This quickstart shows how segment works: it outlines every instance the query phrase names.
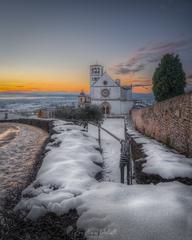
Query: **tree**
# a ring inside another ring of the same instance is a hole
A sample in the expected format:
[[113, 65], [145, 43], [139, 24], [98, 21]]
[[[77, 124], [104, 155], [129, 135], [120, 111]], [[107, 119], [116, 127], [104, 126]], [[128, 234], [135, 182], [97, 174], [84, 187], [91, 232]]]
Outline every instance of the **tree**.
[[94, 105], [88, 105], [90, 106], [85, 106], [85, 108], [81, 108], [65, 107], [60, 107], [56, 109], [55, 114], [56, 117], [62, 119], [68, 119], [75, 120], [88, 121], [97, 122], [102, 121], [103, 117], [103, 115], [100, 108], [98, 106]]
[[156, 101], [161, 101], [180, 95], [184, 93], [184, 88], [186, 83], [185, 80], [185, 74], [183, 70], [182, 64], [178, 55], [171, 54], [167, 54], [163, 56], [159, 65], [156, 69], [153, 76], [153, 91]]
[[89, 121], [97, 122], [102, 121], [103, 117], [103, 115], [100, 108], [98, 106], [94, 105], [88, 105], [90, 106], [86, 106], [86, 107], [81, 109], [80, 113], [80, 117], [82, 120]]

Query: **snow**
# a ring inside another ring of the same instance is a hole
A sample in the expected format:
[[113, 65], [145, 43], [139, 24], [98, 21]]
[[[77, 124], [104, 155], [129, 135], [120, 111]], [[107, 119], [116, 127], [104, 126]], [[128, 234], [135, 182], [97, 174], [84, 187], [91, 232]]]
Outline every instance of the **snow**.
[[[101, 183], [95, 188], [85, 193], [81, 198], [83, 203], [77, 209], [81, 215], [78, 221], [78, 226], [87, 230], [87, 236], [91, 239], [91, 234], [97, 235], [96, 233], [100, 234], [98, 239], [120, 239], [124, 240], [128, 239], [135, 240], [141, 239], [143, 240], [154, 239], [161, 240], [174, 239], [184, 240], [191, 239], [192, 229], [192, 204], [191, 200], [192, 192], [192, 187], [184, 186], [179, 183], [168, 183], [160, 184], [156, 186], [152, 185], [134, 185], [127, 187], [126, 185], [111, 183]], [[93, 239], [97, 239], [95, 235]]]
[[[120, 179], [119, 160], [120, 162], [120, 151], [121, 147], [120, 142], [113, 138], [107, 133], [101, 130], [101, 139], [105, 164], [105, 180], [119, 183]], [[116, 119], [110, 118], [105, 120], [102, 126], [102, 127], [106, 129], [112, 133], [116, 136], [121, 139], [124, 139], [124, 119], [120, 118], [118, 120]]]
[[[95, 149], [99, 147], [96, 138], [96, 129], [89, 126], [89, 133], [82, 132], [80, 127], [61, 121], [56, 121], [55, 126], [56, 134], [51, 137], [55, 140], [47, 146], [48, 151], [45, 157], [41, 168], [36, 179], [23, 193], [23, 197], [16, 209], [21, 209], [29, 218], [34, 220], [48, 212], [53, 212], [59, 215], [66, 213], [71, 209], [77, 209], [80, 216], [77, 223], [78, 227], [84, 229], [88, 239], [111, 240], [140, 240], [138, 239], [147, 240], [151, 239], [160, 240], [191, 240], [192, 230], [192, 186], [187, 186], [177, 182], [165, 183], [154, 185], [135, 185], [129, 186], [114, 182], [105, 181], [99, 182], [95, 180], [95, 175], [102, 169], [97, 165], [103, 162], [100, 152]], [[114, 155], [106, 151], [113, 147], [118, 146], [118, 141], [114, 142], [102, 133], [102, 140], [105, 151], [104, 157], [108, 164], [108, 170], [111, 169], [110, 178], [114, 178], [115, 170], [115, 161], [119, 161], [119, 147], [114, 151]], [[122, 127], [122, 123], [119, 119], [106, 121], [103, 126], [113, 129], [113, 133], [116, 133], [118, 137], [122, 137], [123, 132]], [[138, 141], [145, 141], [138, 137]], [[107, 144], [110, 145], [107, 150]]]
[[129, 122], [128, 127], [128, 132], [134, 139], [137, 143], [142, 144], [142, 148], [146, 156], [145, 161], [146, 159], [146, 163], [141, 166], [143, 166], [143, 170], [142, 171], [148, 174], [155, 174], [161, 176], [162, 178], [169, 179], [174, 179], [178, 177], [185, 178], [185, 177], [192, 178], [192, 158], [188, 158], [181, 154], [173, 150], [172, 150], [161, 143], [155, 140], [149, 138], [141, 134], [135, 130]]
[[[16, 209], [23, 208], [27, 210], [29, 217], [33, 219], [36, 218], [37, 207], [43, 214], [49, 211], [57, 211], [58, 205], [63, 206], [58, 209], [62, 213], [67, 213], [69, 209], [71, 209], [76, 202], [75, 197], [90, 189], [97, 182], [95, 179], [95, 175], [103, 169], [97, 165], [103, 162], [102, 156], [98, 150], [98, 144], [95, 138], [91, 137], [88, 133], [81, 131], [81, 127], [60, 121], [56, 121], [54, 129], [57, 133], [57, 134], [52, 135], [53, 142], [49, 143], [46, 149], [49, 150], [44, 159], [35, 181], [27, 188], [23, 192], [23, 199], [19, 204]], [[24, 196], [32, 196], [29, 199]]]
[[[124, 139], [124, 119], [122, 118], [109, 118], [105, 120], [102, 126], [102, 127], [106, 129], [112, 133], [116, 136], [121, 139]], [[109, 139], [109, 135], [107, 133], [107, 135]]]
[[[120, 151], [121, 147], [120, 142], [101, 129], [101, 142], [103, 151], [104, 165], [104, 180], [106, 181], [119, 182], [120, 180], [119, 162], [120, 160]], [[113, 118], [109, 118], [104, 121], [102, 127], [106, 129], [119, 138], [122, 139], [124, 138], [124, 119], [121, 118], [117, 119]], [[98, 137], [98, 128], [92, 125], [89, 125], [89, 133], [93, 136], [94, 136]]]

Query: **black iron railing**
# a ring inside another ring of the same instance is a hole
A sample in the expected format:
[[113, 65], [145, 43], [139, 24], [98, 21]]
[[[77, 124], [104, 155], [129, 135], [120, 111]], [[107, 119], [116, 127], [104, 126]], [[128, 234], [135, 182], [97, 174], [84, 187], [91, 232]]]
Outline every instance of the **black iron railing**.
[[83, 127], [85, 131], [88, 131], [88, 125], [90, 124], [98, 128], [98, 140], [100, 148], [101, 148], [101, 130], [105, 132], [118, 141], [121, 145], [120, 162], [119, 161], [120, 173], [120, 179], [121, 183], [125, 183], [125, 179], [128, 185], [131, 185], [132, 183], [133, 175], [133, 171], [132, 148], [132, 141], [127, 131], [127, 120], [128, 119], [124, 118], [124, 139], [119, 138], [108, 130], [102, 127], [102, 122], [97, 123], [79, 120], [69, 119], [65, 119], [65, 121], [67, 121], [71, 122], [75, 124]]
[[126, 119], [124, 117], [124, 135], [125, 139], [121, 139], [106, 129], [102, 127], [100, 123], [99, 124], [91, 123], [89, 121], [89, 124], [93, 125], [97, 127], [98, 127], [98, 141], [101, 148], [101, 130], [106, 132], [107, 133], [112, 137], [118, 141], [121, 145], [120, 161], [119, 165], [120, 169], [120, 179], [121, 183], [124, 183], [126, 179], [127, 184], [130, 185], [132, 184], [133, 175], [132, 156], [132, 143], [131, 139], [128, 134], [127, 131], [126, 123]]

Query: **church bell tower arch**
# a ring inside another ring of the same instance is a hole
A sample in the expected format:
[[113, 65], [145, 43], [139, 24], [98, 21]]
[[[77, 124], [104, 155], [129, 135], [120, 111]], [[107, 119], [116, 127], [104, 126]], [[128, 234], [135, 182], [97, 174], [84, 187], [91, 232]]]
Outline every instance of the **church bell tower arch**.
[[104, 73], [104, 67], [102, 65], [96, 64], [94, 65], [90, 65], [90, 86], [91, 86], [101, 78]]

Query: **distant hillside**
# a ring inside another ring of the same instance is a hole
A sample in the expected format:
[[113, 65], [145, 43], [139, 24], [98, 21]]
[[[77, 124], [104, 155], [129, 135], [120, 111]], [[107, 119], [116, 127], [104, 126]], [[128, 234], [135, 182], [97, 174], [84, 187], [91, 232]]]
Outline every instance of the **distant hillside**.
[[[153, 93], [147, 94], [137, 93], [133, 93], [132, 95], [134, 99], [148, 101], [154, 101], [154, 97]], [[192, 84], [187, 84], [185, 88], [185, 92], [187, 93], [192, 92]]]

